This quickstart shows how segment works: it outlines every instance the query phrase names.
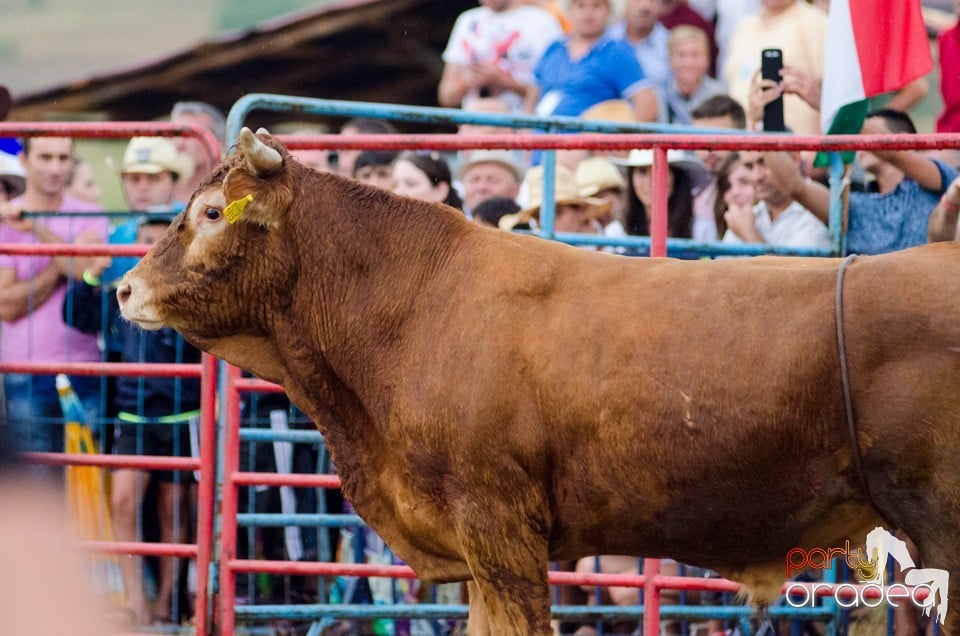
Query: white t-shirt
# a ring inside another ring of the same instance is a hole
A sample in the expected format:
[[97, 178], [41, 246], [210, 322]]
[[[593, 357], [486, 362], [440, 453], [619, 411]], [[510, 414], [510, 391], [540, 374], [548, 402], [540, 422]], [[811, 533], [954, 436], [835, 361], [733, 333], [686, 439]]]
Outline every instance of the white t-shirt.
[[[754, 207], [755, 226], [767, 245], [781, 247], [830, 248], [831, 244], [829, 229], [814, 214], [795, 201], [774, 220], [770, 216], [766, 203], [762, 201]], [[746, 242], [728, 228], [722, 240], [726, 243], [741, 244]]]
[[[528, 85], [535, 84], [534, 69], [548, 46], [563, 35], [560, 25], [552, 14], [539, 7], [524, 5], [505, 11], [495, 12], [483, 6], [467, 10], [457, 18], [442, 58], [446, 64], [468, 65], [474, 63], [496, 63], [519, 82]], [[523, 97], [515, 93], [506, 92], [498, 95], [516, 111], [522, 110]], [[468, 93], [467, 98], [476, 96]]]

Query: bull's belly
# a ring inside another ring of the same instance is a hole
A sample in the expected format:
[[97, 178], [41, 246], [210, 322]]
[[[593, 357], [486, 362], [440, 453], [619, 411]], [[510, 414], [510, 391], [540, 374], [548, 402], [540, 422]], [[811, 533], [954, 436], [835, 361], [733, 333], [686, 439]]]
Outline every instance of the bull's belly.
[[616, 506], [606, 502], [606, 507], [574, 505], [560, 509], [551, 542], [550, 557], [556, 560], [567, 560], [595, 554], [616, 554], [666, 558], [760, 581], [770, 578], [766, 573], [775, 563], [782, 584], [786, 553], [794, 548], [840, 547], [848, 538], [853, 545], [863, 542], [867, 532], [882, 522], [877, 512], [856, 494], [852, 496], [841, 488], [833, 492], [820, 492], [804, 499], [778, 495], [777, 489], [744, 489], [738, 493], [710, 492], [706, 485], [696, 497], [678, 493], [655, 500], [626, 498]]

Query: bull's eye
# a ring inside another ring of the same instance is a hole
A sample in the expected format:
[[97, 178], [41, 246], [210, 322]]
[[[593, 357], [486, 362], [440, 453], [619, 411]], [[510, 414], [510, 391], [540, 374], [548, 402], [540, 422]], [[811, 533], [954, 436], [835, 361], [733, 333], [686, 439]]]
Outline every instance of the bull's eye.
[[220, 219], [222, 215], [222, 213], [220, 209], [212, 207], [207, 207], [204, 212], [206, 218], [210, 221], [216, 221]]

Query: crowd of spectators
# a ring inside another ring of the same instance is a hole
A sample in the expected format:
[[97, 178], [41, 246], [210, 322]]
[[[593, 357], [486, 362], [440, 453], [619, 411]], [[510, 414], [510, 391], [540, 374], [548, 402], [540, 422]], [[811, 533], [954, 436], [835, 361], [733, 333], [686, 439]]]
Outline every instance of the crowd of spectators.
[[[757, 131], [765, 104], [782, 94], [787, 127], [796, 134], [820, 134], [818, 112], [826, 33], [825, 3], [802, 0], [571, 0], [561, 3], [526, 0], [484, 0], [458, 18], [444, 52], [439, 104], [481, 113], [528, 113]], [[152, 243], [216, 163], [195, 139], [132, 138], [114, 169], [132, 219], [110, 225], [101, 213], [102, 187], [92, 166], [76, 154], [70, 138], [24, 138], [19, 155], [0, 153], [0, 243]], [[143, 333], [115, 320], [111, 285], [133, 265], [134, 259], [1, 256], [0, 261], [0, 359], [32, 361], [192, 362], [200, 354], [171, 330]], [[802, 248], [829, 248], [829, 192], [807, 156], [785, 152], [668, 151], [667, 232], [669, 237]], [[545, 173], [536, 155], [503, 149], [458, 152], [293, 151], [299, 162], [406, 196], [447, 205], [494, 232], [540, 227]], [[956, 240], [960, 193], [956, 156], [909, 151], [858, 153], [848, 215], [847, 249], [872, 255], [937, 240]], [[622, 154], [558, 153], [553, 195], [555, 231], [613, 237], [649, 235], [651, 224], [653, 151], [641, 147]], [[192, 449], [200, 387], [190, 380], [127, 378], [106, 384], [79, 375], [71, 380], [105, 449], [122, 454], [187, 455]], [[192, 493], [190, 475], [119, 469], [113, 472], [111, 507], [115, 538], [128, 541], [143, 537], [149, 507], [159, 541], [180, 542], [189, 537]], [[63, 420], [52, 376], [7, 373], [4, 379], [2, 422], [20, 450], [62, 451]], [[175, 600], [183, 566], [168, 558], [148, 567], [137, 557], [123, 557], [124, 607], [132, 623], [175, 622], [188, 618], [187, 602]], [[960, 92], [955, 61], [959, 26], [940, 34], [943, 110], [935, 125], [938, 131], [960, 131]], [[917, 133], [908, 111], [925, 93], [923, 77], [868, 115], [862, 133]], [[178, 102], [170, 119], [205, 126], [224, 144], [224, 114], [204, 102]], [[758, 79], [761, 49], [781, 48], [785, 64], [780, 81]], [[245, 406], [248, 416], [263, 415], [274, 425], [293, 410], [281, 399]], [[385, 121], [353, 119], [341, 126], [340, 135], [396, 133]], [[575, 565], [581, 570], [609, 565], [608, 571], [637, 571], [635, 558], [606, 555]], [[509, 133], [516, 130], [464, 124], [459, 134]], [[275, 468], [282, 462], [253, 453], [253, 464]], [[632, 603], [636, 594], [610, 590], [611, 600]], [[297, 460], [308, 470], [319, 462], [315, 451]], [[304, 548], [288, 544], [287, 556], [302, 557]], [[577, 633], [588, 634], [593, 626], [579, 625]], [[64, 214], [22, 215], [35, 210]]]

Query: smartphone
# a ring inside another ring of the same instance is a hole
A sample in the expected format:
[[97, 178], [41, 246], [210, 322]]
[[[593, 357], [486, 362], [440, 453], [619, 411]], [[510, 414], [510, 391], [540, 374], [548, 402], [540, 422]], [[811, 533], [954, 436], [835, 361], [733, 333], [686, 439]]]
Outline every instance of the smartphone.
[[[781, 49], [763, 49], [761, 53], [761, 79], [770, 79], [779, 83], [782, 79], [780, 73], [783, 67], [783, 55]], [[783, 99], [782, 95], [775, 100], [769, 103], [764, 107], [763, 124], [764, 131], [786, 131], [783, 112]]]

